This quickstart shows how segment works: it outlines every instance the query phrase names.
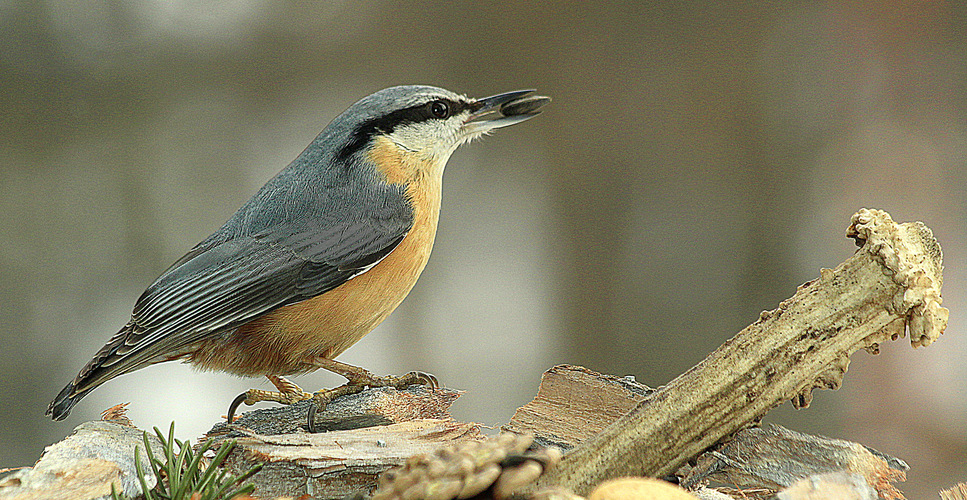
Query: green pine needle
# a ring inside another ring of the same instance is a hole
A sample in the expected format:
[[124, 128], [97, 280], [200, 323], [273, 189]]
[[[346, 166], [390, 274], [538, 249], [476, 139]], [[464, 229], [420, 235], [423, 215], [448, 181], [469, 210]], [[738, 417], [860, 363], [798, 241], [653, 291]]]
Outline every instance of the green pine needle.
[[[256, 488], [252, 484], [242, 484], [262, 468], [262, 464], [258, 464], [237, 477], [220, 468], [235, 445], [235, 441], [223, 441], [208, 466], [202, 469], [201, 461], [204, 454], [211, 449], [212, 442], [211, 438], [203, 443], [197, 451], [192, 450], [190, 443], [177, 440], [174, 436], [174, 423], [172, 423], [167, 438], [156, 426], [154, 430], [162, 446], [164, 460], [157, 459], [151, 450], [148, 438], [148, 432], [144, 432], [143, 439], [149, 467], [158, 481], [153, 489], [148, 486], [139, 446], [135, 448], [134, 458], [137, 476], [146, 500], [191, 500], [192, 494], [199, 493], [201, 500], [230, 500], [238, 496], [250, 494]], [[112, 500], [125, 500], [112, 483], [111, 490]], [[177, 454], [174, 446], [178, 447]]]

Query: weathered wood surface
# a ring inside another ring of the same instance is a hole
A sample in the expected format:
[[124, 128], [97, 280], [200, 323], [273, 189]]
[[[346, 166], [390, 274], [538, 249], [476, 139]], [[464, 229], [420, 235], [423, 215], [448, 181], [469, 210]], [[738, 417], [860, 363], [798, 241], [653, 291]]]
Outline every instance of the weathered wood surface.
[[967, 500], [967, 483], [960, 483], [949, 489], [945, 489], [940, 492], [940, 496], [941, 500]]
[[854, 442], [804, 434], [775, 425], [742, 429], [722, 445], [699, 456], [694, 467], [688, 467], [682, 479], [683, 486], [692, 487], [711, 481], [747, 488], [765, 488], [773, 490], [782, 490], [805, 478], [833, 474], [856, 475], [886, 500], [903, 498], [892, 483], [905, 480], [909, 466], [903, 461]]
[[[431, 390], [421, 385], [414, 385], [404, 390], [398, 390], [391, 387], [370, 388], [362, 392], [341, 397], [329, 403], [324, 410], [316, 413], [315, 426], [318, 432], [359, 428], [391, 424], [423, 418], [436, 419], [450, 419], [449, 407], [464, 392], [446, 388]], [[234, 426], [230, 426], [224, 421], [215, 424], [206, 436], [216, 440], [243, 435], [232, 427], [239, 428], [265, 435], [305, 432], [309, 407], [314, 404], [310, 400], [290, 405], [276, 406], [245, 412], [235, 418]]]
[[238, 475], [257, 463], [265, 463], [263, 469], [251, 478], [259, 498], [296, 497], [307, 494], [314, 498], [342, 498], [357, 491], [368, 492], [375, 488], [377, 475], [390, 468], [401, 465], [407, 457], [431, 451], [448, 443], [484, 439], [477, 424], [456, 422], [450, 417], [449, 408], [462, 392], [449, 389], [431, 390], [424, 386], [415, 385], [402, 391], [389, 387], [374, 388], [336, 399], [316, 415], [316, 425], [329, 431], [312, 434], [304, 432], [309, 402], [259, 409], [244, 413], [231, 425], [218, 422], [206, 436], [218, 440], [231, 437], [237, 441], [236, 447], [226, 461], [228, 469]]
[[[399, 417], [396, 423], [315, 434], [300, 431], [266, 436], [238, 424], [230, 428], [218, 423], [210, 436], [224, 439], [230, 430], [239, 445], [228, 460], [230, 470], [237, 474], [258, 462], [268, 464], [254, 479], [260, 499], [308, 494], [318, 498], [340, 498], [355, 491], [370, 492], [379, 473], [418, 454], [430, 454], [449, 443], [482, 440], [478, 427], [445, 419], [419, 418], [426, 415], [445, 415], [457, 393], [443, 390], [436, 396], [425, 388], [417, 385], [403, 392], [379, 387], [351, 397], [350, 406], [338, 400], [320, 414], [320, 420], [345, 420], [340, 426], [351, 427], [362, 422], [387, 422]], [[800, 434], [774, 426], [741, 430], [729, 441], [699, 457], [695, 467], [679, 471], [685, 485], [694, 486], [708, 480], [722, 480], [748, 489], [769, 487], [773, 491], [792, 484], [799, 478], [828, 471], [844, 470], [865, 477], [870, 484], [890, 485], [906, 469], [902, 461], [850, 442]], [[600, 374], [582, 367], [562, 365], [546, 371], [536, 398], [520, 409], [506, 427], [516, 432], [534, 432], [546, 442], [573, 448], [603, 429], [652, 390], [629, 379]], [[56, 486], [26, 478], [27, 470], [8, 477], [0, 487], [0, 498], [98, 498], [109, 492], [110, 482], [126, 477], [125, 489], [130, 493], [136, 492], [131, 450], [141, 442], [141, 430], [103, 422], [90, 422], [82, 425], [69, 439], [52, 447], [46, 456], [30, 473], [60, 481]], [[260, 408], [239, 419], [264, 430], [302, 422], [306, 413], [299, 406]], [[112, 461], [88, 461], [74, 443], [78, 439], [113, 445]], [[54, 470], [48, 465], [59, 456], [68, 458], [67, 466]], [[11, 486], [16, 482], [24, 482], [16, 496]], [[412, 412], [413, 408], [424, 408], [424, 415]], [[119, 464], [126, 464], [127, 472], [119, 472]], [[406, 409], [405, 401], [420, 402]], [[801, 486], [790, 493], [803, 494]]]
[[257, 488], [255, 494], [262, 499], [283, 496], [297, 497], [307, 494], [314, 498], [341, 498], [357, 492], [370, 492], [376, 484], [378, 475], [391, 467], [402, 465], [409, 456], [431, 452], [448, 443], [483, 438], [477, 425], [448, 420], [423, 419], [382, 426], [313, 434], [301, 433], [271, 436], [254, 435], [237, 439], [237, 445], [228, 460], [228, 469], [237, 474], [259, 463], [265, 464], [262, 470], [251, 479]]
[[880, 496], [875, 488], [871, 486], [863, 476], [844, 472], [837, 472], [813, 475], [798, 481], [776, 494], [776, 500], [874, 500], [883, 499], [890, 500], [899, 497], [889, 496]]
[[513, 432], [533, 432], [539, 444], [556, 446], [566, 451], [599, 432], [632, 409], [655, 390], [636, 382], [632, 377], [619, 377], [601, 374], [580, 366], [559, 365], [550, 369], [543, 374], [538, 392], [534, 399], [518, 409], [504, 429]]
[[846, 234], [856, 240], [861, 249], [834, 270], [822, 270], [819, 278], [800, 286], [797, 293], [725, 343], [702, 362], [640, 402], [636, 408], [568, 453], [557, 467], [545, 474], [530, 491], [548, 485], [560, 485], [586, 495], [596, 483], [619, 476], [664, 476], [675, 472], [679, 467], [719, 441], [749, 425], [777, 405], [791, 398], [798, 407], [808, 406], [813, 388], [839, 388], [851, 354], [860, 348], [875, 351], [879, 343], [896, 337], [908, 330], [914, 347], [928, 345], [938, 338], [946, 326], [948, 311], [939, 304], [942, 275], [941, 251], [930, 230], [920, 223], [895, 224], [886, 212], [863, 210], [854, 215]]
[[[133, 498], [142, 492], [136, 475], [134, 461], [134, 448], [139, 447], [144, 457], [143, 431], [136, 428], [105, 421], [92, 421], [80, 424], [67, 438], [46, 448], [43, 457], [32, 467], [24, 468], [0, 480], [0, 498], [7, 500], [90, 500], [110, 497], [112, 482], [119, 491]], [[156, 436], [148, 436], [154, 454], [160, 456], [161, 446]], [[148, 468], [145, 479], [152, 486], [157, 480]]]

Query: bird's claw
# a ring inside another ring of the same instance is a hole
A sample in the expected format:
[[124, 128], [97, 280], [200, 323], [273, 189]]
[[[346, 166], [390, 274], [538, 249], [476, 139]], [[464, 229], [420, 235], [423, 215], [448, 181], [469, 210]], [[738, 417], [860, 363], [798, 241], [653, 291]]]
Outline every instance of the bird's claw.
[[412, 371], [400, 376], [371, 377], [355, 379], [342, 386], [332, 389], [318, 391], [312, 395], [312, 403], [308, 408], [306, 430], [310, 433], [316, 433], [315, 418], [317, 413], [325, 410], [329, 403], [340, 397], [361, 392], [368, 387], [392, 387], [401, 390], [413, 385], [423, 385], [435, 390], [440, 388], [439, 380], [434, 375], [419, 371]]
[[237, 396], [232, 402], [229, 407], [227, 415], [227, 422], [230, 424], [234, 422], [234, 415], [238, 408], [241, 404], [252, 405], [264, 401], [272, 401], [284, 404], [292, 404], [312, 398], [312, 394], [304, 392], [295, 385], [285, 381], [287, 383], [291, 385], [288, 392], [280, 392], [268, 391], [257, 389], [251, 389]]
[[396, 378], [398, 379], [397, 383], [393, 385], [398, 389], [402, 389], [412, 385], [423, 385], [435, 390], [440, 388], [439, 380], [434, 375], [420, 371], [411, 371], [404, 375]]
[[237, 396], [232, 402], [229, 407], [227, 414], [227, 422], [230, 424], [234, 422], [234, 416], [235, 412], [240, 405], [248, 399], [248, 391]]

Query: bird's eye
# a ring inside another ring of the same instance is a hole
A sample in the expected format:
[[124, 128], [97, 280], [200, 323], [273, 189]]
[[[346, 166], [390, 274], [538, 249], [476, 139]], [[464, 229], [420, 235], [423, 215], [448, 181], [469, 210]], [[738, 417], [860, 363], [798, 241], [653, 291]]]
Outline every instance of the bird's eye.
[[439, 100], [430, 103], [430, 110], [433, 116], [437, 118], [443, 119], [448, 117], [449, 113], [449, 108], [446, 102]]

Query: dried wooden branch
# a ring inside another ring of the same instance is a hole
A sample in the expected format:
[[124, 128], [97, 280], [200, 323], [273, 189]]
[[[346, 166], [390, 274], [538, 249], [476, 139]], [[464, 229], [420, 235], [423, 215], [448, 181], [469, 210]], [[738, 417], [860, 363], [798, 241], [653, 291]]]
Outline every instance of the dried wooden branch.
[[847, 232], [862, 248], [834, 270], [822, 270], [819, 278], [799, 287], [796, 294], [735, 336], [699, 364], [660, 389], [605, 430], [574, 449], [530, 491], [549, 485], [565, 486], [583, 495], [602, 480], [627, 475], [661, 476], [673, 473], [686, 461], [765, 414], [770, 409], [790, 398], [798, 408], [809, 405], [813, 388], [839, 388], [851, 354], [862, 347], [875, 353], [879, 342], [900, 336], [907, 329], [914, 347], [928, 345], [937, 339], [947, 324], [948, 311], [941, 306], [940, 288], [942, 283], [941, 250], [929, 229], [921, 223], [895, 224], [885, 212], [863, 209], [854, 215]]

